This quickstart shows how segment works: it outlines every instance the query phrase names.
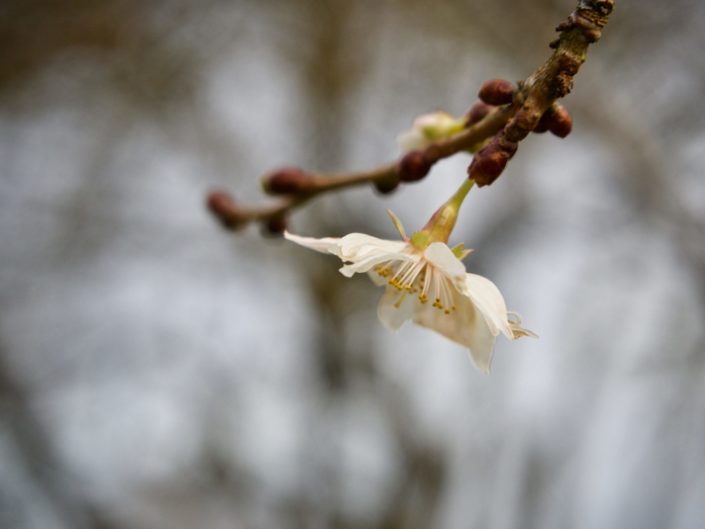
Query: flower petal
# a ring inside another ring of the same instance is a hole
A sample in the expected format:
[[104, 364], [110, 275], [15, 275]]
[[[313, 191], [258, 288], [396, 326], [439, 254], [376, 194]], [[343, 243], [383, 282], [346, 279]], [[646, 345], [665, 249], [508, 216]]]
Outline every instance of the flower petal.
[[489, 374], [493, 355], [496, 337], [483, 319], [479, 318], [471, 334], [471, 342], [469, 345], [469, 355], [475, 366], [485, 374]]
[[[428, 303], [424, 304], [420, 303], [415, 304], [414, 321], [417, 324], [435, 331], [449, 339], [464, 346], [469, 346], [469, 342], [466, 325], [468, 320], [464, 313], [465, 306], [461, 306], [457, 307], [457, 312], [448, 315]], [[464, 303], [469, 307], [470, 311], [469, 319], [474, 318], [474, 309], [468, 299]]]
[[346, 277], [351, 277], [356, 273], [362, 273], [367, 272], [373, 268], [377, 264], [388, 261], [412, 261], [417, 260], [420, 258], [409, 254], [390, 253], [379, 251], [379, 253], [370, 252], [367, 256], [357, 261], [353, 260], [350, 264], [345, 265], [338, 270]]
[[485, 320], [468, 297], [457, 295], [456, 311], [447, 314], [443, 311], [435, 308], [428, 304], [416, 303], [415, 308], [414, 323], [433, 330], [453, 341], [468, 348], [470, 357], [476, 367], [484, 373], [489, 373], [495, 340], [495, 337]]
[[285, 230], [284, 235], [286, 239], [305, 247], [322, 253], [331, 253], [340, 256], [339, 246], [341, 239], [337, 238], [320, 238], [320, 239], [308, 237], [303, 237], [292, 234]]
[[463, 276], [466, 272], [464, 264], [458, 259], [450, 248], [446, 244], [439, 242], [434, 242], [427, 247], [424, 253], [426, 260], [449, 277], [458, 277]]
[[404, 151], [407, 151], [424, 148], [434, 141], [449, 137], [461, 131], [464, 127], [464, 119], [455, 117], [443, 111], [436, 111], [418, 116], [414, 121], [411, 129], [398, 136], [397, 141]]
[[401, 253], [408, 245], [403, 241], [392, 241], [381, 239], [368, 235], [360, 233], [351, 233], [340, 239], [340, 247], [343, 258], [347, 260], [353, 260], [358, 256], [363, 257], [371, 252], [376, 252], [383, 251], [389, 253]]
[[415, 128], [413, 128], [399, 135], [397, 138], [397, 142], [401, 149], [405, 152], [423, 148], [430, 142], [421, 131]]
[[495, 336], [501, 332], [509, 339], [513, 339], [513, 333], [509, 325], [506, 305], [503, 297], [496, 285], [483, 276], [467, 273], [465, 280], [466, 294], [482, 315], [490, 328], [491, 333]]
[[382, 324], [388, 329], [394, 331], [398, 330], [404, 322], [410, 319], [413, 315], [415, 297], [407, 294], [406, 292], [401, 292], [394, 288], [388, 287], [379, 302], [377, 312], [379, 318]]

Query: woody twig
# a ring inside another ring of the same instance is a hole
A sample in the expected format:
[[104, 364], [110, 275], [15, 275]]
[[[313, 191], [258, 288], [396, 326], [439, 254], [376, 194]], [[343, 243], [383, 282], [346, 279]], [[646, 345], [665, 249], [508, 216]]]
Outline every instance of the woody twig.
[[566, 137], [573, 127], [569, 112], [557, 101], [571, 92], [575, 75], [586, 58], [589, 46], [599, 40], [614, 6], [615, 0], [579, 0], [577, 7], [556, 29], [560, 35], [549, 45], [554, 51], [547, 61], [526, 78], [515, 85], [502, 79], [484, 82], [478, 94], [480, 101], [474, 104], [465, 116], [463, 129], [449, 137], [431, 142], [423, 148], [406, 153], [397, 161], [366, 171], [325, 175], [294, 168], [283, 168], [263, 177], [263, 189], [270, 195], [277, 196], [278, 200], [268, 205], [252, 206], [237, 203], [228, 192], [221, 190], [212, 191], [208, 196], [207, 206], [225, 228], [235, 230], [253, 222], [261, 222], [270, 232], [279, 233], [286, 228], [286, 219], [290, 212], [305, 205], [314, 198], [326, 193], [363, 185], [371, 185], [383, 194], [393, 192], [400, 184], [419, 181], [427, 175], [436, 162], [462, 152], [477, 150], [468, 169], [468, 176], [479, 186], [490, 185], [500, 176], [522, 140], [531, 132], [539, 133], [549, 131], [559, 137]]

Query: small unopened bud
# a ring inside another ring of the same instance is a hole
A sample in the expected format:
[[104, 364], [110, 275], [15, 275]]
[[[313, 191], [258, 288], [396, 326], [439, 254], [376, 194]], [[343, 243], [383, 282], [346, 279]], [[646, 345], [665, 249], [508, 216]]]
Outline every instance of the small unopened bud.
[[465, 119], [466, 117], [465, 123], [466, 127], [471, 126], [485, 118], [493, 109], [493, 106], [481, 101], [479, 101], [474, 104], [466, 114]]
[[248, 219], [242, 215], [231, 195], [225, 191], [221, 190], [214, 190], [208, 194], [206, 203], [208, 208], [218, 220], [224, 228], [235, 229], [246, 224]]
[[501, 79], [493, 79], [484, 82], [479, 90], [478, 97], [484, 102], [488, 104], [498, 106], [510, 103], [512, 102], [514, 90], [514, 85], [509, 81]]
[[420, 180], [428, 174], [434, 161], [422, 151], [411, 151], [402, 157], [399, 163], [399, 180], [406, 182], [412, 182]]
[[489, 144], [479, 151], [474, 157], [472, 162], [468, 168], [468, 174], [469, 178], [474, 180], [479, 187], [491, 184], [500, 176], [506, 166], [507, 162], [511, 159], [518, 147], [518, 143], [508, 141], [497, 135], [491, 140]]
[[286, 167], [278, 170], [264, 177], [262, 184], [264, 191], [269, 194], [279, 195], [282, 194], [299, 194], [311, 191], [313, 184], [313, 176], [295, 167]]
[[555, 103], [552, 107], [547, 110], [542, 116], [534, 130], [537, 133], [542, 133], [548, 131], [560, 138], [565, 138], [572, 130], [572, 119], [566, 108], [559, 104]]
[[551, 111], [550, 109], [544, 113], [539, 120], [536, 126], [534, 127], [533, 132], [541, 134], [547, 132], [549, 129], [549, 119]]
[[382, 180], [375, 181], [374, 184], [375, 189], [381, 194], [387, 194], [391, 193], [397, 189], [400, 182], [398, 177], [391, 178], [386, 178]]
[[414, 150], [422, 149], [436, 141], [442, 140], [451, 136], [461, 131], [464, 126], [464, 120], [456, 118], [448, 113], [441, 111], [437, 111], [419, 116], [414, 120], [412, 128], [398, 136], [397, 140], [401, 148], [406, 152]]
[[552, 118], [549, 123], [549, 131], [558, 137], [563, 138], [567, 137], [572, 130], [572, 119], [566, 108], [561, 105], [554, 105], [552, 114]]
[[287, 228], [287, 221], [286, 217], [282, 216], [275, 216], [263, 222], [263, 232], [265, 235], [277, 237], [282, 235]]

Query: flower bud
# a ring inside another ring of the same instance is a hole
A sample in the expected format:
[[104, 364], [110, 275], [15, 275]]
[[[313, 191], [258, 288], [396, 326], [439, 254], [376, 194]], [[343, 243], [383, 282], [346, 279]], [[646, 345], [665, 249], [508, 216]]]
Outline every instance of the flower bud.
[[561, 105], [554, 105], [552, 108], [553, 112], [549, 124], [549, 131], [558, 137], [563, 138], [567, 137], [572, 130], [572, 119], [566, 108]]
[[313, 176], [295, 167], [286, 167], [278, 170], [264, 177], [262, 182], [263, 188], [266, 193], [275, 195], [286, 194], [297, 194], [306, 193], [312, 190], [313, 186]]
[[207, 207], [224, 227], [228, 229], [235, 229], [246, 224], [248, 219], [239, 211], [235, 202], [231, 195], [225, 191], [221, 190], [212, 190], [207, 197]]
[[266, 220], [263, 224], [263, 231], [264, 235], [272, 236], [277, 237], [281, 236], [287, 228], [287, 221], [286, 217], [282, 216], [276, 216]]
[[518, 147], [518, 143], [508, 141], [501, 137], [501, 135], [496, 135], [488, 144], [476, 154], [468, 169], [468, 174], [469, 178], [474, 180], [479, 187], [491, 184], [500, 176], [506, 166], [507, 162], [512, 158]]
[[412, 182], [420, 180], [426, 176], [430, 170], [433, 162], [423, 151], [411, 151], [402, 157], [399, 163], [399, 179], [404, 182]]
[[533, 131], [537, 133], [542, 133], [548, 131], [560, 138], [565, 138], [572, 130], [572, 119], [566, 108], [555, 102], [542, 116], [537, 125]]
[[549, 109], [543, 114], [537, 123], [532, 132], [541, 134], [547, 132], [549, 129], [549, 121], [551, 110]]
[[477, 101], [465, 115], [465, 126], [467, 127], [471, 126], [485, 118], [493, 109], [493, 106], [481, 101]]
[[463, 119], [458, 119], [447, 113], [442, 111], [437, 111], [418, 116], [414, 121], [411, 129], [398, 136], [397, 140], [401, 148], [406, 152], [413, 150], [422, 149], [435, 141], [441, 140], [449, 137], [461, 131], [464, 127], [464, 123]]
[[514, 85], [509, 81], [501, 79], [493, 79], [484, 82], [479, 90], [478, 97], [484, 102], [488, 104], [498, 106], [510, 103], [512, 102], [514, 90]]
[[391, 193], [396, 190], [399, 185], [400, 181], [398, 177], [392, 178], [386, 178], [381, 180], [375, 181], [373, 185], [377, 191], [381, 194], [387, 194]]

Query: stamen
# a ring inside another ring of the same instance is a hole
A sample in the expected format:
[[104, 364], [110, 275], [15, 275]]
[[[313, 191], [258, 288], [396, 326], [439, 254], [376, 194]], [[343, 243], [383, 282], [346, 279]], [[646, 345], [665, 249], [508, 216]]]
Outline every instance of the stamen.
[[420, 297], [421, 303], [425, 303], [429, 300], [427, 295], [430, 285], [432, 272], [428, 266], [423, 271], [424, 278], [423, 276], [423, 284], [422, 291]]
[[401, 275], [406, 272], [408, 268], [413, 266], [413, 262], [406, 261], [402, 261], [398, 266], [391, 280], [396, 281], [400, 275]]
[[395, 308], [399, 309], [406, 298], [407, 294], [408, 293], [404, 292], [397, 301], [394, 305]]
[[389, 275], [390, 271], [389, 266], [389, 261], [385, 261], [385, 262], [379, 264], [374, 267], [373, 270], [379, 275], [384, 278], [385, 278]]
[[411, 267], [407, 271], [399, 281], [400, 284], [405, 288], [410, 288], [418, 275], [420, 271], [426, 264], [421, 260]]
[[440, 301], [441, 303], [440, 294], [440, 278], [438, 273], [434, 273], [432, 279], [432, 286], [433, 288], [435, 301], [433, 306], [440, 309]]
[[441, 302], [444, 307], [449, 308], [452, 304], [452, 296], [451, 289], [452, 287], [448, 285], [448, 280], [444, 275], [441, 279]]

